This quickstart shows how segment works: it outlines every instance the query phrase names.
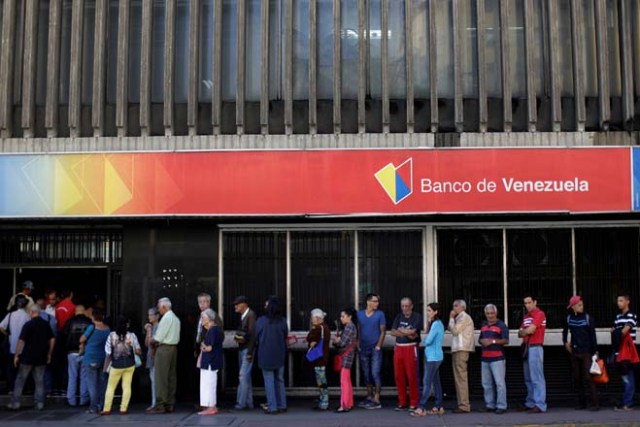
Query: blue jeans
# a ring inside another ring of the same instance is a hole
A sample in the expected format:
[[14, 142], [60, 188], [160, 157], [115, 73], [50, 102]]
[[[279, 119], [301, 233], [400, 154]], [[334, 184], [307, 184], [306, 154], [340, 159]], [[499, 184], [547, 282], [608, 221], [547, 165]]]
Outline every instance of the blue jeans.
[[252, 379], [251, 374], [253, 363], [253, 358], [251, 361], [247, 361], [248, 348], [239, 351], [238, 355], [239, 373], [239, 381], [237, 391], [236, 409], [245, 409], [243, 408], [253, 409]]
[[627, 375], [621, 375], [622, 380], [624, 385], [623, 398], [623, 405], [626, 406], [631, 407], [634, 401], [635, 387], [635, 373], [632, 369]]
[[269, 411], [273, 412], [279, 409], [286, 409], [287, 407], [284, 379], [284, 366], [276, 369], [262, 369], [266, 396]]
[[364, 377], [364, 385], [380, 387], [381, 385], [382, 350], [376, 350], [374, 347], [369, 349], [363, 349], [360, 353], [360, 361]]
[[84, 373], [90, 398], [90, 403], [89, 410], [95, 412], [102, 410], [106, 387], [107, 376], [103, 371], [103, 364], [98, 364], [92, 363], [91, 365], [83, 364], [81, 369]]
[[506, 360], [496, 360], [498, 361], [486, 362], [481, 362], [481, 372], [482, 384], [484, 391], [484, 395], [485, 407], [493, 409], [507, 409], [507, 397], [505, 377], [506, 371]]
[[443, 396], [439, 373], [439, 368], [442, 362], [443, 361], [437, 361], [431, 362], [425, 361], [424, 368], [423, 383], [421, 397], [420, 395], [419, 408], [426, 409], [426, 404], [432, 388], [433, 388], [435, 396], [435, 403], [434, 407], [438, 408], [442, 406]]
[[524, 376], [525, 382], [527, 389], [527, 396], [524, 404], [529, 408], [537, 407], [545, 413], [547, 409], [546, 398], [546, 385], [543, 366], [544, 362], [543, 346], [530, 346], [528, 353], [528, 358], [523, 362]]
[[15, 404], [20, 404], [22, 394], [25, 382], [31, 372], [33, 376], [35, 387], [34, 401], [37, 403], [44, 404], [45, 402], [44, 375], [46, 365], [35, 365], [19, 364], [18, 373], [16, 378], [11, 402]]
[[84, 405], [89, 402], [90, 398], [86, 382], [86, 376], [83, 376], [83, 372], [81, 368], [83, 356], [76, 353], [67, 353], [68, 369], [67, 399], [70, 406], [76, 406], [77, 404], [78, 379], [80, 384], [80, 405]]

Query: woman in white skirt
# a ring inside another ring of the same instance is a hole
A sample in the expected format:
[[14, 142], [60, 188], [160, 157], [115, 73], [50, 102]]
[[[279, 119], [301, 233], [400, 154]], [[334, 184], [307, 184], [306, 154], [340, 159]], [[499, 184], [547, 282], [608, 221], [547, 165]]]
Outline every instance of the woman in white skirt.
[[216, 314], [212, 309], [206, 309], [201, 314], [201, 323], [207, 332], [203, 341], [200, 346], [201, 353], [198, 359], [200, 370], [200, 405], [205, 408], [199, 415], [213, 415], [217, 414], [217, 385], [218, 371], [223, 367], [223, 346], [224, 334], [222, 328], [215, 324]]

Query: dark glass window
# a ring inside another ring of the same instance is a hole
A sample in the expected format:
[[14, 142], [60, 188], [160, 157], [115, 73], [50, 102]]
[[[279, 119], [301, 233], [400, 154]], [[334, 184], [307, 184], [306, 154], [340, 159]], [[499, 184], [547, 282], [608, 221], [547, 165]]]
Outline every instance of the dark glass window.
[[303, 232], [291, 233], [291, 330], [308, 330], [310, 319], [310, 311], [315, 308], [319, 308], [327, 313], [327, 323], [332, 326], [333, 321], [339, 319], [340, 309], [353, 304], [354, 275], [353, 270], [353, 232]]
[[639, 251], [638, 247], [639, 237], [638, 228], [626, 228], [575, 229], [576, 249], [576, 276], [578, 293], [585, 298], [585, 311], [594, 315], [598, 327], [610, 327], [615, 316], [618, 312], [616, 304], [617, 293], [629, 291], [633, 310], [637, 311], [639, 295], [638, 291]]
[[546, 314], [548, 328], [562, 328], [566, 312], [566, 305], [572, 293], [571, 231], [567, 229], [554, 229], [544, 230], [537, 229], [533, 230], [507, 230], [508, 278], [508, 301], [510, 316], [510, 328], [514, 329], [518, 327], [524, 314], [523, 299], [526, 293], [534, 293], [537, 298], [538, 305]]
[[35, 102], [37, 106], [44, 106], [46, 99], [47, 60], [48, 50], [49, 7], [49, 2], [39, 2], [39, 8], [37, 29], [37, 33], [36, 74], [36, 93]]
[[250, 304], [259, 315], [262, 313], [263, 304], [270, 295], [278, 295], [284, 303], [286, 295], [286, 234], [279, 232], [231, 232], [224, 234], [223, 245], [224, 309], [224, 321], [228, 329], [232, 329], [237, 322], [237, 317], [234, 313], [233, 301], [237, 295], [244, 295], [249, 298]]
[[437, 236], [438, 246], [438, 297], [443, 315], [447, 315], [454, 299], [463, 299], [467, 302], [467, 313], [472, 316], [477, 329], [484, 319], [483, 310], [485, 305], [489, 303], [495, 304], [498, 308], [500, 317], [504, 319], [503, 255], [502, 230], [438, 230]]
[[422, 231], [383, 231], [379, 232], [359, 232], [359, 298], [361, 307], [364, 307], [366, 294], [373, 292], [379, 293], [381, 301], [379, 308], [385, 312], [389, 329], [396, 314], [400, 312], [400, 300], [404, 297], [410, 297], [414, 304], [414, 310], [422, 315], [423, 305], [423, 264]]

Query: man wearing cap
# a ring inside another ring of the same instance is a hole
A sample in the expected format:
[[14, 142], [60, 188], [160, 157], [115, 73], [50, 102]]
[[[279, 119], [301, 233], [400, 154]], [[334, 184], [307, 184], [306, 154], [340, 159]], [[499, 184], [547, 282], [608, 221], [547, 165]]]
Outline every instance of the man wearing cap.
[[[573, 295], [570, 299], [567, 307], [570, 311], [563, 329], [562, 337], [565, 348], [569, 352], [571, 361], [573, 382], [578, 394], [578, 401], [576, 409], [586, 409], [587, 405], [585, 395], [585, 387], [589, 387], [591, 396], [590, 409], [595, 411], [599, 409], [596, 385], [591, 379], [590, 368], [592, 361], [592, 357], [597, 351], [597, 341], [595, 329], [595, 322], [593, 317], [584, 312], [584, 306], [582, 298], [577, 295]], [[571, 337], [568, 341], [569, 331]]]
[[30, 295], [34, 289], [34, 285], [32, 281], [26, 280], [22, 285], [22, 290], [11, 298], [7, 306], [7, 311], [11, 311], [15, 303], [15, 299], [18, 295], [22, 295], [26, 297], [28, 302], [27, 307], [35, 303]]
[[235, 410], [253, 409], [253, 403], [252, 385], [251, 374], [255, 345], [255, 339], [256, 313], [248, 306], [248, 300], [246, 296], [237, 296], [233, 302], [235, 312], [240, 315], [240, 323], [237, 331], [234, 337], [239, 349], [238, 357], [239, 367], [239, 382], [237, 390], [237, 400], [234, 406]]
[[525, 383], [527, 388], [527, 396], [525, 402], [526, 411], [531, 414], [546, 412], [547, 408], [546, 399], [546, 383], [544, 375], [544, 356], [543, 349], [544, 337], [546, 329], [546, 316], [544, 312], [537, 307], [537, 298], [531, 294], [527, 294], [524, 299], [524, 305], [527, 312], [524, 316], [522, 323], [518, 332], [518, 336], [523, 339], [523, 343], [528, 349], [525, 356], [523, 353], [523, 367]]

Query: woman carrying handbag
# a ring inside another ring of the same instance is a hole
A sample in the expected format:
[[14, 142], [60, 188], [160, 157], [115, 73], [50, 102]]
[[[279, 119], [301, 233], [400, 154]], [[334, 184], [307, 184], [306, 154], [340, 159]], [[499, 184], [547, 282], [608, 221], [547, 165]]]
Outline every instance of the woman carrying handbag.
[[352, 409], [354, 404], [352, 383], [351, 380], [351, 368], [354, 360], [357, 337], [357, 329], [355, 323], [357, 320], [357, 314], [353, 306], [342, 310], [340, 317], [340, 321], [343, 327], [342, 332], [334, 338], [334, 346], [339, 349], [339, 353], [334, 360], [334, 370], [340, 367], [340, 380], [341, 390], [340, 405], [336, 412], [339, 413], [344, 413], [348, 412]]
[[309, 346], [309, 349], [306, 355], [306, 359], [313, 367], [317, 385], [319, 390], [319, 397], [316, 405], [313, 409], [324, 411], [328, 409], [329, 403], [329, 398], [326, 374], [326, 368], [329, 350], [330, 338], [330, 332], [329, 328], [324, 321], [326, 314], [320, 309], [317, 308], [311, 311], [311, 328], [306, 338]]

